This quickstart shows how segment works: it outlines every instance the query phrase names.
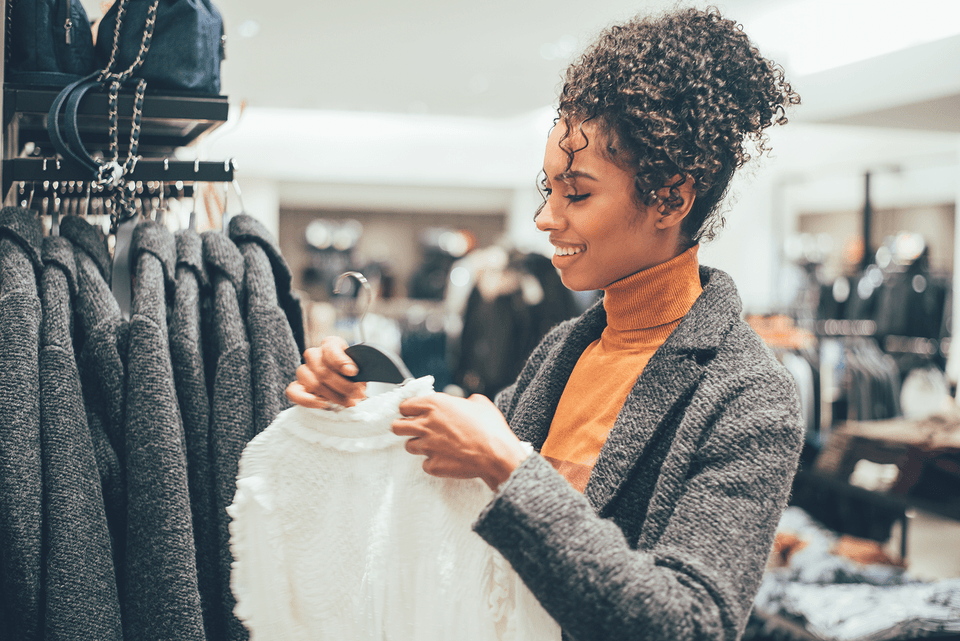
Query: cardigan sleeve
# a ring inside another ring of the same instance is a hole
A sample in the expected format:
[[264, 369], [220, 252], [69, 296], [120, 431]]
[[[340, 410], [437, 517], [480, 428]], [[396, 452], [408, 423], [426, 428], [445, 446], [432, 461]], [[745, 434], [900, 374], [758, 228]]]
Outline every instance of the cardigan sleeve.
[[[678, 488], [664, 500], [651, 501], [638, 548], [612, 520], [598, 516], [589, 501], [570, 486], [543, 457], [534, 455], [525, 460], [479, 517], [474, 530], [504, 555], [568, 636], [576, 641], [634, 639], [673, 641], [739, 638], [760, 582], [779, 516], [784, 508], [802, 442], [796, 393], [778, 369], [773, 375], [752, 377], [752, 381], [738, 381], [708, 413], [702, 438], [684, 471], [663, 471], [658, 485]], [[691, 401], [687, 413], [699, 413]], [[671, 473], [681, 478], [663, 479]]]

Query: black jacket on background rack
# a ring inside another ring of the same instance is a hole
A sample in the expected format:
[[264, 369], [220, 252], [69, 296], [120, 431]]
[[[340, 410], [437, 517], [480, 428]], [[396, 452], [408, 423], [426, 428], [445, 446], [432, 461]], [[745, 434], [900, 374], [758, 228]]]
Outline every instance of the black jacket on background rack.
[[157, 223], [145, 222], [135, 227], [132, 247], [136, 277], [131, 318], [127, 385], [126, 452], [128, 499], [128, 523], [125, 592], [123, 596], [125, 640], [171, 639], [204, 641], [205, 637], [197, 578], [194, 537], [188, 487], [184, 435], [172, 372], [167, 331], [167, 301], [174, 291], [176, 251], [174, 238], [168, 230]]
[[224, 619], [221, 604], [221, 583], [219, 579], [220, 552], [217, 545], [218, 534], [209, 441], [210, 435], [210, 403], [203, 357], [205, 335], [202, 330], [201, 318], [209, 313], [209, 282], [203, 259], [201, 236], [192, 230], [182, 230], [176, 234], [177, 259], [174, 301], [169, 323], [171, 358], [185, 437], [189, 491], [196, 549], [197, 577], [207, 639], [223, 639]]
[[[459, 352], [453, 378], [467, 394], [480, 393], [492, 398], [516, 379], [528, 356], [547, 332], [559, 323], [577, 315], [579, 311], [570, 290], [565, 288], [549, 258], [538, 254], [513, 252], [509, 265], [503, 272], [481, 273], [468, 299], [463, 315], [463, 327], [460, 338]], [[523, 284], [524, 279], [533, 279], [539, 291], [531, 300]]]
[[40, 628], [41, 576], [41, 517], [42, 495], [39, 388], [39, 338], [41, 311], [37, 282], [41, 269], [41, 227], [35, 213], [17, 208], [4, 208], [0, 213], [0, 356], [0, 613], [0, 639], [35, 639]]
[[218, 531], [219, 573], [221, 606], [225, 616], [225, 639], [240, 641], [248, 638], [247, 631], [233, 613], [236, 602], [230, 586], [232, 559], [229, 544], [229, 516], [226, 509], [233, 501], [240, 456], [245, 446], [254, 435], [254, 414], [250, 351], [241, 311], [244, 292], [244, 259], [234, 243], [221, 232], [209, 231], [203, 234], [203, 254], [212, 287], [212, 300], [209, 330], [206, 334], [207, 358], [212, 377], [210, 444], [214, 475], [214, 489]]
[[279, 412], [290, 405], [284, 392], [287, 383], [295, 379], [297, 368], [300, 364], [304, 338], [302, 314], [299, 303], [291, 291], [292, 275], [274, 240], [260, 222], [246, 214], [231, 218], [229, 225], [229, 235], [244, 256], [246, 281], [246, 304], [244, 314], [251, 352], [255, 426], [256, 434], [269, 426]]
[[42, 315], [39, 361], [40, 387], [41, 445], [43, 466], [44, 602], [43, 638], [100, 641], [119, 641], [122, 637], [121, 615], [110, 535], [94, 446], [87, 420], [73, 343], [73, 303], [77, 290], [77, 269], [73, 246], [67, 238], [50, 236], [43, 240]]

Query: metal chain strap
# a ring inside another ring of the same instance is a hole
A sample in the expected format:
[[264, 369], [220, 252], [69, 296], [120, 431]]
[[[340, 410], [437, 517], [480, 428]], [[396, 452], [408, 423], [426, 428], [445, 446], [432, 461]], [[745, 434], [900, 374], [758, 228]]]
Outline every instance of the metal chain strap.
[[130, 173], [134, 170], [136, 163], [139, 159], [138, 153], [139, 140], [141, 129], [143, 104], [146, 85], [146, 80], [140, 79], [135, 93], [134, 110], [130, 136], [129, 152], [125, 165], [125, 170]]
[[106, 67], [102, 70], [98, 80], [102, 82], [104, 78], [105, 74], [109, 73], [115, 63], [119, 45], [119, 38], [122, 21], [126, 10], [127, 0], [120, 0], [118, 7], [117, 17], [115, 23], [114, 36], [110, 59]]
[[116, 80], [123, 84], [142, 65], [150, 46], [155, 26], [159, 0], [155, 0], [148, 9], [147, 16], [139, 50], [135, 59], [128, 69], [120, 73], [110, 72], [116, 62], [116, 57], [119, 47], [119, 36], [123, 17], [126, 11], [127, 0], [121, 0], [117, 15], [114, 34], [114, 40], [109, 63], [100, 73], [99, 79], [102, 83], [107, 80]]
[[111, 233], [115, 233], [121, 221], [121, 216], [128, 219], [135, 212], [132, 194], [121, 186], [124, 177], [133, 172], [139, 159], [138, 151], [141, 128], [143, 103], [146, 85], [146, 81], [140, 78], [135, 92], [134, 105], [129, 147], [127, 157], [122, 166], [119, 161], [118, 123], [118, 97], [120, 88], [142, 64], [150, 47], [155, 26], [159, 0], [155, 0], [149, 7], [139, 50], [135, 59], [128, 69], [120, 73], [111, 72], [116, 60], [119, 44], [120, 31], [128, 0], [121, 0], [118, 9], [114, 33], [114, 40], [109, 62], [97, 77], [99, 82], [110, 81], [109, 98], [109, 159], [99, 167], [97, 180], [99, 184], [114, 187], [114, 209], [111, 219]]
[[5, 26], [4, 55], [3, 57], [5, 68], [9, 62], [12, 37], [12, 25], [13, 5], [18, 0], [8, 0], [6, 3]]
[[110, 85], [109, 98], [109, 128], [108, 135], [110, 144], [109, 149], [109, 161], [116, 161], [119, 155], [118, 140], [118, 96], [120, 85], [119, 81], [115, 81]]

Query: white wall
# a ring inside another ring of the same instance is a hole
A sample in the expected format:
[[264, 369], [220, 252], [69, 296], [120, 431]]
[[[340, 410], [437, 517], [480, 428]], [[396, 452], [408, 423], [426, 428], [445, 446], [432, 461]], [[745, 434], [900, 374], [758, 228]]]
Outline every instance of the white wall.
[[[263, 217], [269, 228], [276, 230], [280, 206], [442, 212], [507, 213], [509, 240], [520, 246], [548, 252], [549, 247], [533, 223], [533, 213], [541, 200], [535, 188], [546, 138], [554, 114], [549, 108], [519, 118], [494, 120], [250, 108], [205, 142], [201, 152], [214, 157], [236, 157], [247, 210]], [[863, 206], [863, 171], [874, 170], [873, 203], [875, 207], [956, 202], [960, 134], [882, 129], [794, 122], [771, 133], [772, 155], [753, 162], [736, 179], [723, 212], [728, 224], [718, 238], [702, 248], [701, 261], [729, 272], [738, 284], [747, 312], [773, 311], [778, 299], [776, 290], [784, 237], [797, 229], [797, 216], [802, 212], [855, 210]]]
[[802, 213], [860, 211], [864, 201], [864, 172], [871, 169], [871, 202], [874, 208], [899, 208], [954, 203], [957, 199], [957, 176], [960, 171], [960, 135], [956, 134], [829, 125], [816, 125], [794, 122], [771, 134], [772, 154], [751, 165], [735, 180], [725, 213], [728, 224], [717, 240], [704, 246], [701, 252], [702, 262], [728, 271], [738, 284], [746, 311], [774, 311], [779, 298], [776, 292], [784, 239], [799, 229], [798, 218]]

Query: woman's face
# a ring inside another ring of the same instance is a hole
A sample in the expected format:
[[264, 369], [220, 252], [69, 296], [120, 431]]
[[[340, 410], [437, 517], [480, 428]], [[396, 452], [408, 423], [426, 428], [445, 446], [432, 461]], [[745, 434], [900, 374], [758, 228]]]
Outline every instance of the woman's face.
[[656, 204], [639, 207], [634, 196], [633, 175], [610, 160], [601, 150], [604, 142], [591, 122], [581, 127], [590, 144], [575, 154], [572, 165], [567, 169], [568, 155], [565, 148], [580, 149], [586, 142], [579, 130], [573, 131], [560, 148], [560, 141], [567, 128], [561, 120], [549, 135], [544, 158], [546, 202], [536, 220], [538, 229], [547, 233], [555, 249], [552, 261], [566, 287], [578, 291], [602, 289], [625, 277], [667, 261], [679, 254], [679, 225], [665, 226]]

